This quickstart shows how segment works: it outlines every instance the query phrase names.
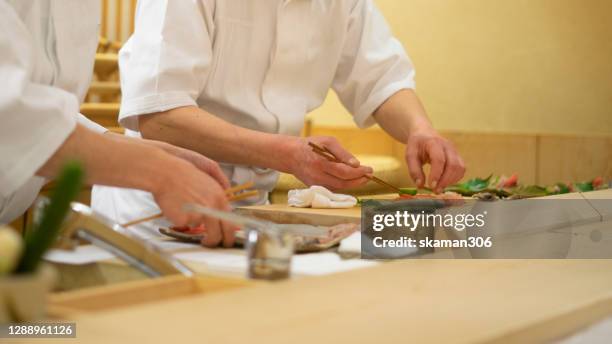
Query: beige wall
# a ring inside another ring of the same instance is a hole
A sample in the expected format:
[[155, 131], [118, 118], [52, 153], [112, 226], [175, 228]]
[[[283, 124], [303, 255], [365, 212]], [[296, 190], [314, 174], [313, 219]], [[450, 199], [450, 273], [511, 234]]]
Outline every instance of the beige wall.
[[[612, 134], [612, 25], [609, 20], [612, 4], [611, 0], [376, 0], [388, 20], [394, 32], [408, 50], [417, 67], [417, 88], [436, 126], [448, 130], [545, 133], [589, 133]], [[324, 106], [311, 115], [315, 125], [353, 126], [352, 121], [332, 94]]]

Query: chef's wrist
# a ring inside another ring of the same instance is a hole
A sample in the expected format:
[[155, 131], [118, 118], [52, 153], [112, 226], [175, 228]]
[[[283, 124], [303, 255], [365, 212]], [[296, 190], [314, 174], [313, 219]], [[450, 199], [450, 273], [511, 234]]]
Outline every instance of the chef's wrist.
[[286, 173], [294, 174], [297, 163], [297, 157], [302, 146], [302, 138], [298, 137], [283, 135], [277, 135], [276, 140], [273, 156], [276, 166], [272, 167], [275, 170]]
[[418, 116], [418, 117], [412, 119], [409, 124], [407, 130], [407, 134], [408, 138], [414, 135], [430, 135], [437, 134], [437, 131], [433, 127], [430, 121], [426, 117], [422, 117]]
[[180, 164], [184, 162], [180, 159], [176, 158], [158, 147], [152, 146], [146, 147], [147, 153], [143, 164], [138, 169], [137, 175], [140, 180], [139, 185], [134, 187], [148, 191], [154, 194], [158, 192], [163, 187], [168, 184], [175, 176]]

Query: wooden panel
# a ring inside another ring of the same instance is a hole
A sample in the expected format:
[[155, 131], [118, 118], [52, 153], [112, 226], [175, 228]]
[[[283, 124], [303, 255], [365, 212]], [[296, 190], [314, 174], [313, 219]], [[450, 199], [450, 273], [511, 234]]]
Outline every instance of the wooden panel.
[[108, 22], [108, 0], [100, 0], [102, 1], [101, 10], [101, 22], [100, 33], [103, 37], [107, 37], [108, 31], [107, 26], [108, 28], [107, 20]]
[[545, 184], [549, 184], [560, 182], [587, 181], [597, 176], [603, 176], [605, 180], [612, 180], [612, 137], [587, 137], [565, 136], [540, 136], [539, 141], [538, 163], [537, 167], [538, 183]]
[[[428, 343], [545, 342], [568, 334], [612, 313], [612, 275], [601, 272], [612, 270], [612, 260], [409, 260], [384, 264], [371, 268], [328, 276], [253, 287], [206, 296], [199, 296], [79, 317], [79, 340], [90, 343], [117, 342], [139, 342], [158, 343], [199, 341], [233, 343], [317, 343], [324, 337], [326, 342], [353, 343], [379, 342], [381, 338], [390, 343]], [[131, 324], [120, 331], [107, 331], [117, 324]], [[202, 324], [209, 324], [204, 331], [193, 331]]]
[[521, 183], [536, 183], [536, 164], [537, 140], [535, 135], [469, 133], [445, 132], [444, 135], [453, 142], [465, 161], [467, 167], [466, 178], [479, 177], [485, 177], [491, 174], [497, 175], [517, 173]]

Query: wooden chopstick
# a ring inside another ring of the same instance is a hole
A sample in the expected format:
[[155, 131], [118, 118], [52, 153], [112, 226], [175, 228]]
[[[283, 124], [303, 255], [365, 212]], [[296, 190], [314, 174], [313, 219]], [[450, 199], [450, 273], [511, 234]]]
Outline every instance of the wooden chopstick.
[[237, 192], [248, 189], [254, 187], [254, 183], [253, 181], [249, 181], [249, 182], [231, 187], [225, 190], [225, 192], [226, 194], [231, 195], [235, 194]]
[[[234, 186], [225, 190], [227, 196], [229, 201], [232, 202], [238, 201], [250, 198], [259, 195], [259, 190], [247, 190], [248, 189], [254, 187], [254, 183], [255, 182], [251, 181], [246, 183]], [[138, 224], [156, 219], [164, 217], [162, 213], [159, 213], [154, 215], [127, 222], [121, 225], [123, 227], [129, 227]], [[246, 191], [239, 193], [235, 193], [244, 190]]]
[[[340, 159], [333, 154], [327, 147], [322, 147], [312, 142], [308, 142], [309, 146], [312, 147], [313, 151], [318, 154], [324, 157], [330, 161], [340, 163], [344, 163]], [[392, 190], [396, 193], [401, 193], [400, 189], [384, 181], [377, 177], [365, 175], [366, 178], [388, 188]]]
[[121, 226], [125, 228], [138, 224], [156, 219], [163, 217], [163, 213], [159, 213], [154, 215], [143, 218], [142, 218], [121, 224]]
[[342, 161], [338, 158], [330, 151], [325, 147], [326, 148], [323, 148], [311, 142], [308, 142], [309, 146], [311, 146], [314, 152], [324, 157], [328, 160], [333, 162], [342, 163]]
[[400, 194], [401, 192], [402, 191], [398, 188], [388, 183], [377, 177], [373, 176], [367, 176], [365, 177], [381, 185], [385, 186], [390, 189], [394, 190], [394, 192]]
[[233, 202], [242, 200], [253, 197], [259, 195], [259, 191], [257, 190], [251, 190], [253, 191], [248, 191], [237, 194], [230, 197], [229, 200]]

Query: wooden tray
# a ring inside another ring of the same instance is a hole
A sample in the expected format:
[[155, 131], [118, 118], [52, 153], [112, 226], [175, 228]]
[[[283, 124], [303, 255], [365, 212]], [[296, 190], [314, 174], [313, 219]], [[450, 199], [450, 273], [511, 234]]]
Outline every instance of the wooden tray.
[[99, 287], [89, 288], [74, 291], [52, 294], [49, 298], [48, 314], [55, 318], [68, 318], [80, 313], [93, 313], [102, 311], [111, 310], [138, 305], [165, 301], [197, 295], [213, 294], [228, 290], [245, 287], [256, 283], [245, 280], [234, 278], [226, 278], [203, 276], [192, 277], [178, 276], [168, 276], [162, 278], [143, 280]]

